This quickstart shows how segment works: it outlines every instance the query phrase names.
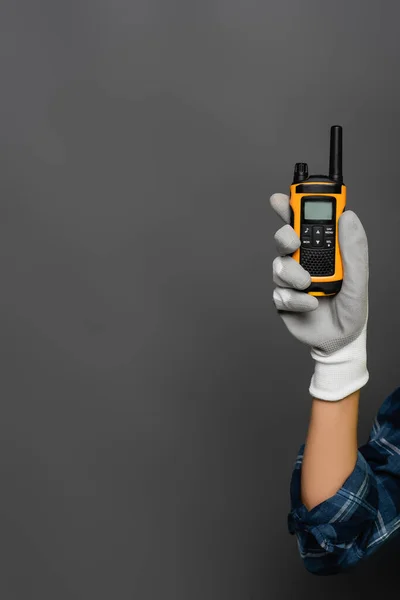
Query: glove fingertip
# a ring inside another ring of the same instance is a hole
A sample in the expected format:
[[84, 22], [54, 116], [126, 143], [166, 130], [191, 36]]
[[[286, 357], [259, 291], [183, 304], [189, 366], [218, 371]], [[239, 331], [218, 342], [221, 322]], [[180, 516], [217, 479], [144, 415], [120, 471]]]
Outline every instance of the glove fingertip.
[[287, 194], [279, 193], [274, 193], [270, 198], [270, 204], [273, 209], [286, 223], [290, 223], [290, 205], [289, 203], [290, 199]]

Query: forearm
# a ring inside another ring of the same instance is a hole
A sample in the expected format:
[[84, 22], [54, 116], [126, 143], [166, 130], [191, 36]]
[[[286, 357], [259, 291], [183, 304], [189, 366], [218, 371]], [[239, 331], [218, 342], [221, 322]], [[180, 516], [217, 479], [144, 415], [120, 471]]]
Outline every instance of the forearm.
[[357, 461], [358, 445], [357, 432], [360, 389], [341, 400], [332, 402], [313, 398], [312, 403], [310, 420], [304, 452], [301, 477], [301, 495], [303, 504], [310, 510], [336, 493], [341, 487], [353, 470]]

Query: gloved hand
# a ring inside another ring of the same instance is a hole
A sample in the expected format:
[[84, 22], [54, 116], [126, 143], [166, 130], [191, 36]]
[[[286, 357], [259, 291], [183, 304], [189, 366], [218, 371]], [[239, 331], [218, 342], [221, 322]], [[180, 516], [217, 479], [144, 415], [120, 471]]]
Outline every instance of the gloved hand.
[[296, 261], [289, 255], [301, 245], [300, 239], [290, 224], [289, 196], [280, 193], [271, 195], [270, 203], [275, 212], [287, 223], [277, 230], [274, 237], [279, 255], [273, 260], [273, 280], [277, 285], [273, 293], [273, 301], [288, 330], [300, 341], [308, 346], [315, 363], [315, 369], [310, 383], [309, 392], [315, 398], [331, 401], [339, 400], [359, 389], [367, 383], [369, 376], [367, 364], [368, 282], [369, 278], [368, 245], [366, 233], [357, 215], [351, 210], [344, 211], [338, 221], [338, 233], [344, 273], [342, 287], [339, 293], [330, 297], [316, 297], [301, 291], [307, 288], [311, 282], [310, 274]]

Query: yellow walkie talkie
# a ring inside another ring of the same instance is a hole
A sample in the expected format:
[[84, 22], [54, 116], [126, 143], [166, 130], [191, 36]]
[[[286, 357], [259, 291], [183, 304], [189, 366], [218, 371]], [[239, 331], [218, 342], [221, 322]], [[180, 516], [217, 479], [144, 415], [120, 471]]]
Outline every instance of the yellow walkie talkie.
[[341, 289], [343, 278], [343, 268], [338, 239], [338, 220], [346, 206], [346, 187], [343, 183], [342, 166], [342, 126], [331, 126], [330, 147], [329, 175], [308, 175], [308, 163], [296, 163], [294, 171], [294, 178], [290, 190], [291, 224], [301, 241], [301, 245], [292, 255], [311, 275], [311, 285], [303, 291], [314, 296], [331, 296], [337, 294]]

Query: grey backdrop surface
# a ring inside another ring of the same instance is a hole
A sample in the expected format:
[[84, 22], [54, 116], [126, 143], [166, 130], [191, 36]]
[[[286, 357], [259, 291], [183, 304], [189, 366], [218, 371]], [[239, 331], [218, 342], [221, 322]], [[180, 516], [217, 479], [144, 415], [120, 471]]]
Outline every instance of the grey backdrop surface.
[[400, 115], [398, 2], [293, 0], [267, 1], [64, 0], [2, 0], [0, 11], [1, 110], [0, 295], [0, 439], [1, 599], [223, 600], [301, 599], [371, 597], [383, 584], [397, 581], [399, 545], [394, 540], [351, 575], [319, 579], [305, 571], [286, 526], [291, 468], [306, 432], [310, 405], [308, 386], [313, 366], [307, 350], [290, 337], [272, 307], [272, 262], [275, 255], [273, 233], [282, 224], [269, 207], [269, 194], [288, 191], [295, 161], [308, 161], [312, 172], [327, 171], [329, 126], [343, 124], [348, 205], [361, 217], [369, 237], [371, 266], [369, 347], [370, 382], [361, 394], [360, 441], [365, 439], [381, 401], [399, 384], [397, 346], [399, 277], [397, 261], [400, 212], [397, 198]]

